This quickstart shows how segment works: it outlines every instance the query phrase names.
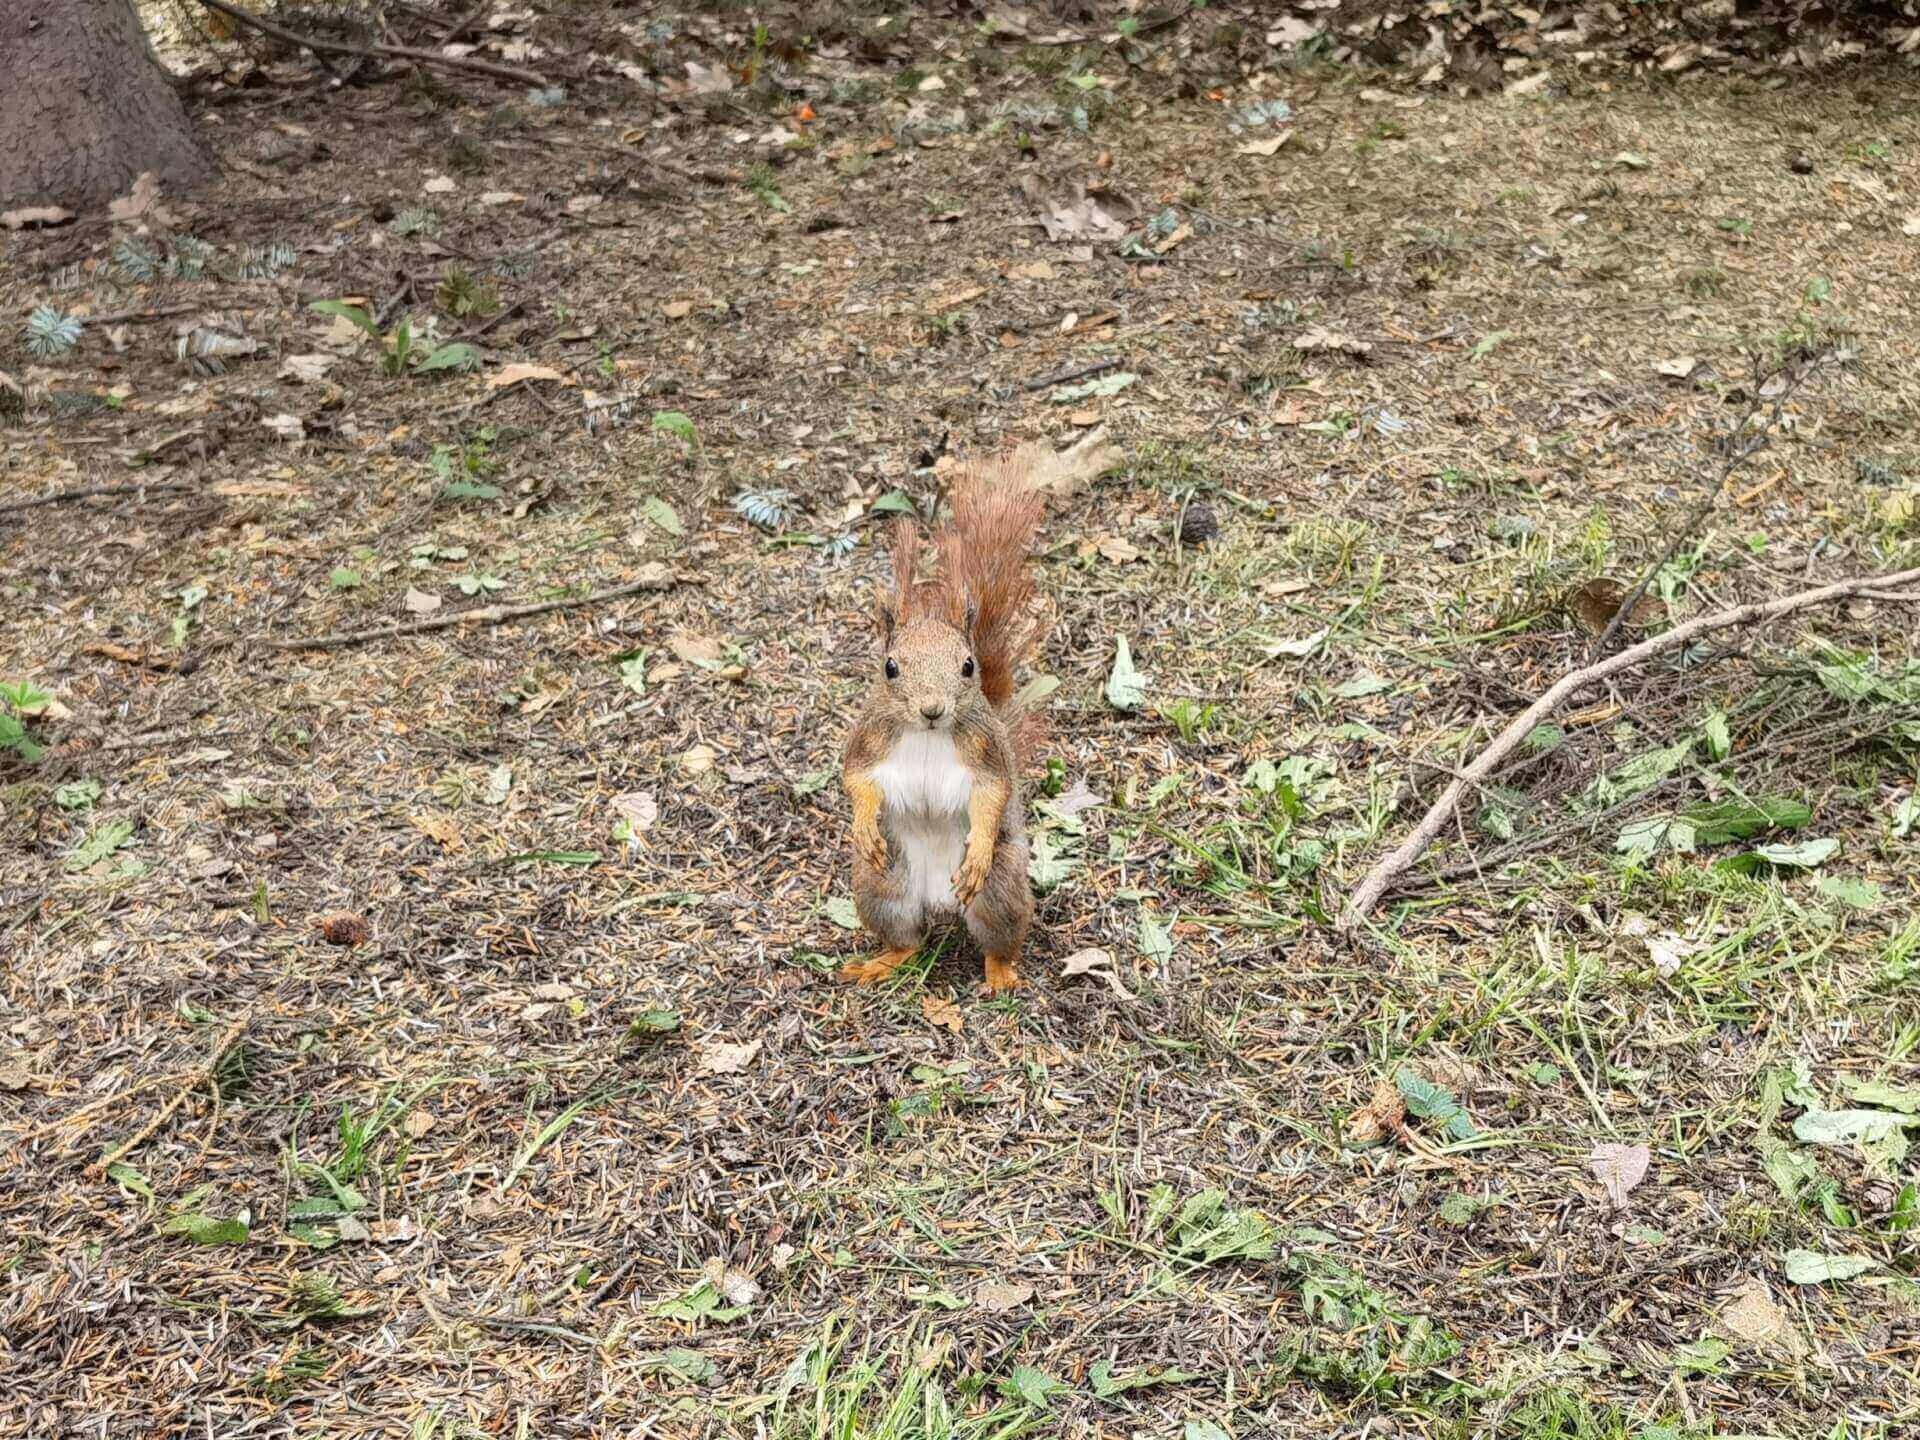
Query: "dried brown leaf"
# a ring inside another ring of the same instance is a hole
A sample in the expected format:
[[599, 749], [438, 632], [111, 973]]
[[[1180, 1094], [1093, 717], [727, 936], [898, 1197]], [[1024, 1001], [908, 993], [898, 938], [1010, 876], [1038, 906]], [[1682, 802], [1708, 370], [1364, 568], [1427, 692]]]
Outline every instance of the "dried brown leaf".
[[933, 1025], [946, 1028], [956, 1035], [964, 1033], [964, 1015], [954, 1001], [948, 997], [927, 993], [921, 997], [921, 1010], [924, 1018]]
[[1628, 1194], [1645, 1179], [1652, 1154], [1646, 1145], [1630, 1145], [1614, 1142], [1595, 1144], [1589, 1156], [1590, 1170], [1603, 1187], [1616, 1209], [1626, 1207]]
[[713, 1041], [700, 1045], [700, 1072], [707, 1074], [738, 1074], [744, 1072], [762, 1048], [762, 1041], [757, 1039], [741, 1044]]

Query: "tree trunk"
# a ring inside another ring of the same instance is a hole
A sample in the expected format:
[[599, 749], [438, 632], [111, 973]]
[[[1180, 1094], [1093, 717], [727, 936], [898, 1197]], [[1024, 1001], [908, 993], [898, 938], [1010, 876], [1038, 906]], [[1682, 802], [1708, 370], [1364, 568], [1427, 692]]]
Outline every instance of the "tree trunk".
[[142, 172], [152, 171], [164, 189], [175, 193], [210, 179], [216, 172], [165, 72], [153, 58], [130, 0], [0, 0], [0, 208], [35, 204], [96, 205], [125, 192]]

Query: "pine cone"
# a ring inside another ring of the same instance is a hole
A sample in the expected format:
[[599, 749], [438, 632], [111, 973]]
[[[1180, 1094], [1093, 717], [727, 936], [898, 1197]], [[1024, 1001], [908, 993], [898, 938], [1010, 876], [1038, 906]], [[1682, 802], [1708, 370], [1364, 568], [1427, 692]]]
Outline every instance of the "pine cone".
[[1210, 505], [1196, 503], [1188, 506], [1180, 521], [1180, 541], [1188, 545], [1201, 545], [1217, 537], [1219, 533], [1219, 524], [1214, 511]]
[[342, 912], [320, 918], [315, 923], [323, 939], [329, 944], [350, 948], [366, 943], [371, 937], [371, 927], [362, 917], [350, 913]]

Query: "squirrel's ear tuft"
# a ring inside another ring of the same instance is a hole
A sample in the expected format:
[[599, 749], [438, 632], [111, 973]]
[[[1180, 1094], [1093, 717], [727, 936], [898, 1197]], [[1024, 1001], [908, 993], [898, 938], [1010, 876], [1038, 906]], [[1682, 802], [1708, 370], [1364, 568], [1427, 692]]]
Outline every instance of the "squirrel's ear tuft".
[[876, 615], [877, 623], [884, 645], [891, 647], [897, 623], [896, 611], [890, 600], [883, 595], [878, 601]]

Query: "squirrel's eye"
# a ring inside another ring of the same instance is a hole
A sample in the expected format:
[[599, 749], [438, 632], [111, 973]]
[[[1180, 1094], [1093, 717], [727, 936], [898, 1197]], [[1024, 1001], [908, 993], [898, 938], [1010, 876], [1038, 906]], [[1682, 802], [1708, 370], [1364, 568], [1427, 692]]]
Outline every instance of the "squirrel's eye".
[[963, 664], [961, 672], [964, 677], [972, 677], [975, 671], [975, 663], [972, 657], [969, 657]]
[[890, 657], [884, 663], [884, 673], [887, 679], [891, 680], [899, 678], [899, 668], [895, 660]]

